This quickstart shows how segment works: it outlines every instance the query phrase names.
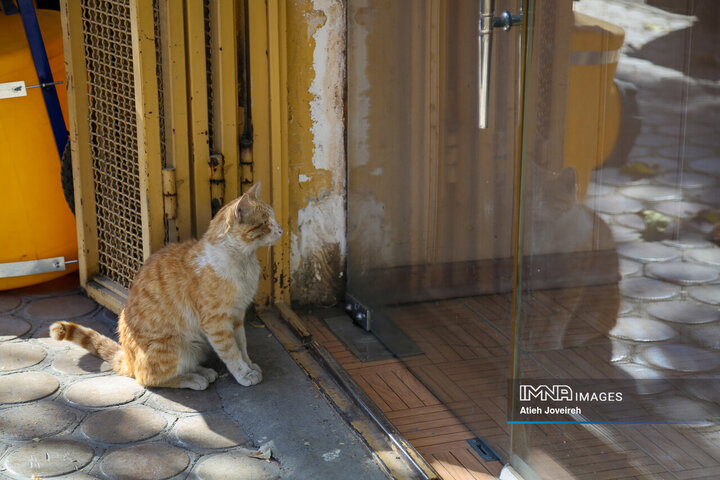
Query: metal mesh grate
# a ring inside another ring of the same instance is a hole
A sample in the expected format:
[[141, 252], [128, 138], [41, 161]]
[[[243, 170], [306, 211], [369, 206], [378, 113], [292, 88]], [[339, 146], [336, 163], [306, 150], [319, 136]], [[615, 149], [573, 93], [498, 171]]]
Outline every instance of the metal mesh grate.
[[158, 81], [159, 122], [160, 134], [161, 159], [163, 168], [167, 167], [166, 152], [166, 135], [164, 85], [164, 81], [163, 62], [164, 62], [162, 46], [163, 33], [161, 28], [162, 20], [160, 10], [160, 0], [153, 0], [154, 25], [155, 37], [156, 69], [156, 74]]
[[82, 0], [83, 39], [87, 72], [89, 113], [88, 117], [97, 220], [98, 252], [100, 273], [128, 289], [136, 271], [142, 265], [143, 255], [135, 99], [133, 72], [129, 0]]

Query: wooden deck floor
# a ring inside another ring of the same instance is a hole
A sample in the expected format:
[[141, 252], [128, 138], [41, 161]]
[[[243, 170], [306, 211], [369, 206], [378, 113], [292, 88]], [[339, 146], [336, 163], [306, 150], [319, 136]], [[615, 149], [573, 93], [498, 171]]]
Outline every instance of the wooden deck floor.
[[[387, 310], [393, 321], [413, 339], [424, 353], [413, 357], [363, 363], [356, 358], [322, 321], [310, 314], [304, 317], [311, 331], [342, 365], [406, 438], [446, 480], [480, 479], [489, 480], [500, 474], [501, 462], [483, 462], [466, 441], [477, 436], [485, 440], [506, 462], [510, 453], [509, 429], [507, 423], [507, 379], [510, 375], [510, 298], [504, 294], [415, 304]], [[533, 425], [520, 428], [515, 433], [524, 437], [525, 451], [519, 452], [543, 478], [583, 480], [720, 479], [720, 429], [713, 426], [697, 428], [668, 425]], [[584, 292], [585, 300], [596, 298], [601, 306], [594, 310], [571, 305], [579, 294], [568, 290], [540, 292], [527, 300], [534, 307], [533, 335], [520, 334], [521, 343], [526, 349], [520, 359], [523, 378], [615, 378], [619, 371], [611, 364], [612, 348], [608, 340], [606, 318], [615, 314], [606, 308], [613, 291]], [[561, 336], [567, 348], [557, 348], [558, 324], [566, 323]]]
[[[476, 437], [449, 408], [445, 405], [416, 378], [405, 363], [396, 359], [364, 363], [359, 361], [333, 334], [322, 321], [308, 314], [304, 319], [312, 333], [339, 362], [403, 435], [426, 459], [445, 480], [494, 480], [503, 466], [498, 462], [483, 462], [465, 440]], [[416, 357], [413, 362], [421, 361]]]

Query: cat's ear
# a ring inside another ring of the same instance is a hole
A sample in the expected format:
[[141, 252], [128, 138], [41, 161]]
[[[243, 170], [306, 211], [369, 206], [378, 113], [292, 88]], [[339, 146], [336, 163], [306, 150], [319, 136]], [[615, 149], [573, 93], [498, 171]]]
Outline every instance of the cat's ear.
[[251, 198], [248, 191], [239, 198], [233, 210], [235, 219], [240, 222], [243, 218], [244, 214], [246, 216], [250, 211], [252, 207], [251, 204]]
[[259, 181], [253, 185], [244, 195], [246, 195], [254, 199], [258, 199], [258, 197], [260, 193], [261, 186], [261, 182]]

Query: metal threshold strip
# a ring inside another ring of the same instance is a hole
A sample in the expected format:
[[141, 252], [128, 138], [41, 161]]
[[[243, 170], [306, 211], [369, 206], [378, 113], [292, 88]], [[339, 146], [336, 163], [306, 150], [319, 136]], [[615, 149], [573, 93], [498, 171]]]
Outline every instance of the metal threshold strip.
[[313, 339], [312, 334], [307, 330], [298, 316], [286, 304], [278, 303], [275, 310], [270, 310], [259, 314], [260, 318], [295, 360], [364, 440], [394, 479], [440, 480], [440, 477], [434, 470], [405, 438], [400, 433], [323, 346]]

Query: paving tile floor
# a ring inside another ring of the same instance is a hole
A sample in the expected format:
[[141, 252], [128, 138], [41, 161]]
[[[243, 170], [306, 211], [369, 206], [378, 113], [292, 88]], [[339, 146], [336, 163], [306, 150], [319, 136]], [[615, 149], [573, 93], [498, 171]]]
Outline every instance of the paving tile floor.
[[[60, 479], [190, 479], [205, 480], [250, 478], [259, 480], [286, 479], [388, 479], [365, 444], [342, 419], [317, 388], [258, 319], [251, 319], [247, 326], [250, 356], [263, 367], [265, 378], [261, 384], [249, 388], [238, 385], [226, 372], [207, 390], [144, 389], [132, 379], [114, 374], [108, 364], [70, 343], [48, 338], [48, 326], [57, 319], [72, 320], [113, 337], [116, 316], [81, 294], [76, 276], [70, 275], [46, 284], [0, 293], [0, 480], [54, 477]], [[274, 459], [267, 461], [248, 456], [270, 441]]]

